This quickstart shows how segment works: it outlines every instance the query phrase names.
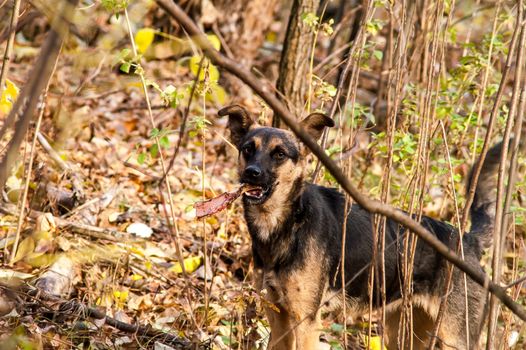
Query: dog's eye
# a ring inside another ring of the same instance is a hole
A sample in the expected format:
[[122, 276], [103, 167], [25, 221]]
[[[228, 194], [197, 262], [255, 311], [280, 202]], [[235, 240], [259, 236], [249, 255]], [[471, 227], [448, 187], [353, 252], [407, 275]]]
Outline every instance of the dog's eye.
[[282, 160], [285, 159], [286, 155], [283, 151], [280, 150], [276, 151], [273, 155], [274, 159], [278, 160]]
[[251, 144], [249, 144], [242, 147], [242, 153], [246, 156], [250, 156], [252, 154], [253, 150], [253, 145]]

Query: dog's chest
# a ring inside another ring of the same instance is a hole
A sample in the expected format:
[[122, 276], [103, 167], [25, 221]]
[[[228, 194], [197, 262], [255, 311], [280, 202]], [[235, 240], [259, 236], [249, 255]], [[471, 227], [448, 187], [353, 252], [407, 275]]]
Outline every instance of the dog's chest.
[[245, 208], [245, 217], [252, 235], [263, 242], [267, 242], [271, 236], [279, 229], [284, 219], [285, 213], [285, 208], [281, 208], [277, 207], [272, 210], [266, 210], [262, 208]]

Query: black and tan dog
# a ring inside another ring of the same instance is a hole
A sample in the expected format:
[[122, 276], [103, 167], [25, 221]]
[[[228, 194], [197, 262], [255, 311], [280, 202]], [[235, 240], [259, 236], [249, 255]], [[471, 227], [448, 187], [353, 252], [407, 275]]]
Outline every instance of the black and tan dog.
[[[345, 200], [343, 195], [334, 189], [318, 186], [305, 181], [305, 164], [306, 147], [289, 131], [257, 125], [243, 108], [235, 105], [219, 110], [219, 116], [229, 115], [228, 125], [232, 141], [239, 150], [239, 181], [258, 187], [243, 195], [244, 214], [252, 240], [254, 265], [259, 271], [259, 287], [267, 289], [270, 300], [279, 310], [268, 308], [267, 314], [271, 328], [270, 349], [318, 349], [321, 325], [320, 318], [324, 309], [342, 305], [340, 263]], [[415, 252], [412, 281], [413, 331], [413, 349], [427, 348], [444, 290], [447, 273], [446, 261], [428, 245], [419, 240]], [[358, 205], [352, 205], [346, 222], [345, 267], [346, 292], [348, 309], [355, 314], [367, 312], [369, 305], [368, 283], [373, 251], [372, 216]], [[438, 334], [441, 349], [465, 349], [474, 347], [485, 300], [485, 291], [471, 279], [467, 279], [467, 311], [463, 276], [457, 269], [453, 275], [452, 288]], [[472, 229], [462, 237], [465, 260], [480, 269], [479, 261], [483, 249], [489, 245], [494, 219], [494, 179], [501, 147], [497, 146], [490, 150], [482, 169], [471, 211]], [[385, 239], [385, 287], [387, 303], [385, 336], [388, 350], [400, 349], [397, 337], [400, 320], [403, 275], [402, 264], [404, 249], [402, 236], [406, 231], [395, 222], [388, 220]], [[451, 249], [457, 250], [459, 235], [453, 226], [424, 216], [421, 223]], [[315, 113], [310, 115], [300, 123], [313, 139], [319, 138], [324, 128], [334, 126], [333, 121], [324, 115]], [[373, 307], [379, 307], [380, 303], [378, 282], [373, 288]], [[466, 316], [469, 324], [469, 335], [466, 329]]]

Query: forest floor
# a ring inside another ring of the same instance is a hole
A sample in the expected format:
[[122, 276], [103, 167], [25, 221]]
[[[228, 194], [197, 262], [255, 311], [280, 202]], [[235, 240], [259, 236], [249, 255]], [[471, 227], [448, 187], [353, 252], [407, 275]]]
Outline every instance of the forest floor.
[[[268, 341], [269, 329], [262, 309], [268, 303], [254, 288], [252, 281], [251, 245], [239, 200], [226, 210], [202, 220], [195, 219], [194, 203], [237, 188], [237, 150], [227, 141], [226, 120], [217, 117], [217, 110], [233, 99], [222, 87], [212, 94], [197, 92], [189, 111], [184, 140], [164, 181], [164, 175], [180, 137], [179, 129], [186, 113], [188, 98], [195, 76], [187, 57], [176, 60], [152, 59], [141, 62], [146, 77], [157, 85], [149, 88], [154, 126], [151, 122], [139, 75], [119, 71], [120, 62], [114, 58], [128, 46], [125, 36], [110, 38], [116, 25], [105, 23], [107, 36], [119, 45], [108, 54], [103, 38], [93, 48], [72, 37], [63, 47], [45, 101], [40, 133], [57, 154], [38, 143], [29, 184], [28, 205], [31, 209], [23, 223], [16, 255], [0, 269], [0, 278], [18, 281], [0, 289], [0, 299], [6, 300], [0, 308], [7, 312], [0, 320], [0, 348], [61, 348], [65, 349], [144, 348], [170, 349], [162, 346], [163, 336], [158, 333], [141, 336], [121, 325], [139, 324], [218, 349], [256, 349]], [[0, 243], [4, 253], [12, 249], [13, 239], [6, 234], [17, 232], [19, 205], [23, 192], [34, 130], [33, 126], [23, 145], [16, 168], [8, 180], [0, 217]], [[38, 52], [42, 37], [32, 42], [18, 43], [8, 77], [17, 87], [24, 87]], [[522, 238], [510, 244], [506, 258], [513, 262], [505, 272], [507, 280], [514, 281], [524, 269], [526, 247]], [[328, 315], [323, 321], [325, 338], [331, 348], [340, 349], [343, 329], [340, 316]], [[507, 340], [516, 337], [514, 345], [518, 348], [524, 344], [525, 326], [510, 314], [503, 312], [501, 321]], [[271, 115], [257, 97], [250, 95], [241, 102], [264, 123], [269, 123]], [[349, 319], [349, 332], [356, 341], [363, 342], [368, 331], [368, 319]], [[59, 292], [60, 297], [48, 299], [34, 292], [33, 285], [37, 277], [47, 290]], [[174, 108], [167, 108], [161, 92], [173, 92], [169, 86], [176, 87], [180, 100]], [[123, 323], [115, 327], [81, 309], [82, 304]], [[427, 205], [425, 210], [433, 216], [441, 212], [443, 198]], [[513, 291], [514, 296], [524, 301], [526, 294], [520, 283]], [[373, 163], [366, 168], [380, 179], [381, 165]], [[357, 153], [369, 161], [367, 140]], [[465, 163], [454, 169], [461, 175], [468, 171]], [[329, 176], [324, 176], [324, 184], [337, 186]], [[178, 248], [182, 252], [185, 274], [178, 258]], [[156, 144], [156, 136], [160, 139], [161, 150]]]

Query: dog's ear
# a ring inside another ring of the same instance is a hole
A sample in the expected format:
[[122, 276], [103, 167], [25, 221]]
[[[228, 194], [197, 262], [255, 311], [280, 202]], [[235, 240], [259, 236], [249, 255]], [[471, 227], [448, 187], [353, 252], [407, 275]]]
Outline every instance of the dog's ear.
[[238, 105], [231, 105], [226, 107], [225, 107], [218, 111], [218, 116], [224, 116], [228, 115], [229, 117], [227, 126], [230, 131], [230, 138], [232, 142], [235, 146], [239, 148], [239, 143], [249, 130], [255, 123], [255, 122], [244, 108]]
[[325, 127], [332, 127], [335, 125], [333, 120], [324, 114], [322, 113], [316, 112], [309, 115], [304, 119], [300, 122], [300, 126], [316, 141], [320, 138], [322, 134]]

